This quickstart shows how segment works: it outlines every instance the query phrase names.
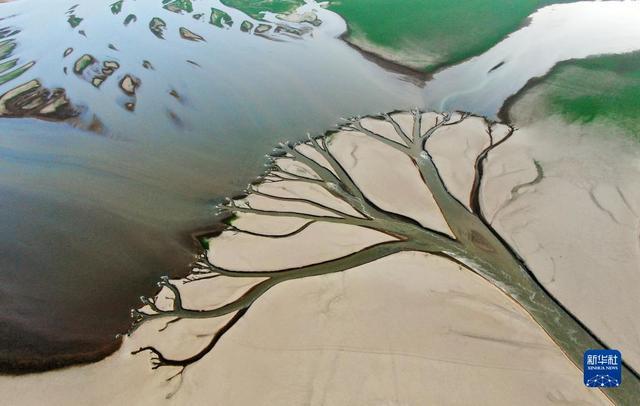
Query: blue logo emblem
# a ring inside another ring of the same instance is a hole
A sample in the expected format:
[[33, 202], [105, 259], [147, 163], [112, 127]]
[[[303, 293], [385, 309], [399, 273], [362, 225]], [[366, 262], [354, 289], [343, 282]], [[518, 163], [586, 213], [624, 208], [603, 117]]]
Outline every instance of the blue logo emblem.
[[583, 364], [584, 380], [584, 384], [588, 387], [619, 387], [622, 381], [622, 357], [620, 352], [616, 350], [587, 350], [584, 354]]

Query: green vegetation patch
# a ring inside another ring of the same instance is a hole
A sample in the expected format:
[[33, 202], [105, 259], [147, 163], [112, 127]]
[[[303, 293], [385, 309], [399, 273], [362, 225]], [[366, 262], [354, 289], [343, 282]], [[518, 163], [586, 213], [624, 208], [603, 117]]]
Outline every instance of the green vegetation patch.
[[125, 19], [123, 23], [126, 27], [127, 26], [132, 22], [138, 21], [136, 15], [132, 14], [129, 14]]
[[10, 40], [5, 40], [0, 42], [0, 59], [4, 59], [11, 55], [16, 46], [16, 43], [14, 39], [8, 39]]
[[245, 20], [241, 23], [240, 29], [244, 32], [250, 32], [253, 27], [253, 23], [247, 20]]
[[262, 20], [265, 12], [270, 12], [280, 14], [286, 14], [291, 12], [305, 3], [304, 0], [221, 0], [221, 3], [227, 6], [241, 11], [253, 18], [257, 20]]
[[74, 67], [74, 72], [78, 74], [82, 74], [86, 68], [97, 62], [95, 58], [92, 56], [88, 54], [84, 54], [75, 62]]
[[234, 213], [222, 221], [222, 223], [229, 225], [232, 225], [238, 219], [238, 215]]
[[225, 26], [231, 27], [233, 25], [233, 21], [230, 15], [223, 11], [219, 9], [215, 8], [211, 8], [210, 23], [215, 26], [222, 28]]
[[164, 39], [164, 33], [166, 29], [166, 22], [160, 18], [158, 17], [153, 17], [149, 24], [149, 28], [152, 33], [157, 37], [161, 39]]
[[573, 122], [588, 123], [598, 119], [604, 119], [613, 121], [619, 126], [631, 132], [640, 141], [640, 52], [626, 54], [601, 56], [573, 61], [568, 61], [560, 64], [540, 83], [544, 88], [544, 96], [547, 106], [552, 113], [559, 113], [569, 121]]
[[110, 6], [111, 12], [115, 15], [119, 14], [121, 12], [124, 0], [120, 0], [116, 2], [115, 2]]
[[348, 40], [355, 45], [401, 64], [426, 71], [433, 71], [444, 65], [453, 64], [482, 53], [521, 26], [529, 15], [542, 6], [565, 1], [543, 0], [470, 0], [462, 1], [440, 0], [405, 0], [401, 1], [381, 0], [333, 0], [328, 7], [342, 16], [347, 22], [349, 27]]
[[16, 58], [13, 59], [5, 62], [0, 63], [0, 74], [1, 74], [10, 69], [11, 69], [16, 66], [18, 59]]
[[204, 250], [209, 250], [209, 238], [201, 237], [197, 239], [198, 240]]
[[33, 61], [29, 62], [17, 68], [18, 58], [14, 58], [10, 60], [7, 60], [12, 54], [17, 45], [14, 39], [8, 39], [0, 42], [0, 86], [16, 78], [21, 75], [33, 66], [36, 63]]
[[73, 14], [69, 16], [67, 21], [72, 28], [76, 28], [83, 20], [83, 18], [81, 18]]
[[192, 13], [193, 9], [192, 0], [163, 0], [164, 8], [170, 11], [177, 13], [185, 12], [188, 13]]
[[36, 63], [33, 61], [31, 61], [18, 68], [8, 72], [1, 75], [0, 76], [0, 85], [2, 85], [16, 78], [21, 75], [33, 66]]

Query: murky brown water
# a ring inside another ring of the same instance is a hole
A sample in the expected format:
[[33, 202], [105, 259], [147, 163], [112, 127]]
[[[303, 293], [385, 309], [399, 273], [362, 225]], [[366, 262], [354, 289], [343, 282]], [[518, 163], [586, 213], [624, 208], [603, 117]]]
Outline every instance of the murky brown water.
[[[261, 170], [263, 154], [278, 140], [293, 139], [331, 127], [343, 116], [420, 105], [420, 89], [405, 78], [378, 67], [335, 38], [344, 28], [342, 21], [327, 11], [318, 13], [324, 24], [289, 24], [276, 33], [278, 23], [257, 21], [215, 1], [193, 2], [193, 12], [163, 9], [161, 1], [125, 2], [116, 14], [106, 1], [65, 1], [19, 0], [0, 6], [0, 25], [11, 48], [0, 64], [18, 58], [10, 73], [26, 65], [24, 72], [0, 84], [0, 95], [18, 88], [18, 95], [5, 104], [4, 118], [0, 118], [0, 364], [5, 370], [20, 359], [28, 369], [67, 361], [69, 356], [85, 357], [112, 344], [114, 335], [128, 328], [128, 310], [141, 294], [151, 294], [160, 275], [185, 272], [196, 249], [189, 233], [215, 222], [210, 210], [212, 200], [237, 192]], [[225, 11], [235, 22], [230, 26], [221, 19], [221, 27], [209, 22], [211, 6]], [[193, 41], [190, 32], [205, 39]], [[199, 20], [193, 16], [207, 11]], [[46, 23], [46, 34], [39, 28]]]

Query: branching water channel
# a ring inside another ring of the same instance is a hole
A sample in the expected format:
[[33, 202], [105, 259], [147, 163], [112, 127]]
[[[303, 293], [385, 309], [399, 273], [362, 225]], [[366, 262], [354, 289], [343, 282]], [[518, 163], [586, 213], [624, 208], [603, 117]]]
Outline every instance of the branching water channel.
[[[216, 222], [212, 209], [219, 196], [232, 195], [259, 171], [262, 154], [278, 141], [323, 131], [343, 116], [415, 107], [460, 110], [494, 116], [506, 97], [560, 60], [600, 53], [630, 51], [639, 43], [635, 7], [617, 2], [565, 5], [537, 14], [529, 25], [481, 56], [439, 73], [424, 87], [423, 78], [386, 71], [337, 39], [347, 28], [342, 18], [311, 3], [299, 11], [317, 16], [285, 20], [267, 12], [260, 20], [216, 1], [194, 2], [191, 9], [180, 6], [192, 2], [85, 2], [59, 0], [35, 5], [33, 1], [20, 0], [0, 5], [0, 95], [6, 96], [0, 107], [0, 247], [2, 303], [0, 362], [5, 369], [17, 371], [44, 369], [99, 358], [114, 349], [113, 334], [127, 328], [126, 312], [140, 293], [151, 292], [159, 275], [181, 276], [197, 249], [190, 236]], [[380, 246], [361, 255], [369, 259], [399, 249], [438, 251], [495, 282], [514, 277], [510, 294], [534, 315], [553, 308], [560, 318], [571, 318], [539, 287], [518, 259], [486, 225], [477, 201], [460, 202], [447, 196], [427, 155], [405, 143], [434, 196], [439, 192], [456, 242], [446, 235], [430, 234], [404, 219], [372, 211], [389, 231], [405, 242]], [[537, 43], [526, 56], [519, 53], [523, 42]], [[573, 338], [558, 333], [557, 340], [564, 349]], [[573, 23], [558, 27], [549, 23], [562, 16]], [[44, 38], [38, 28], [45, 25], [57, 35]], [[583, 39], [585, 26], [599, 41]], [[554, 338], [553, 326], [538, 320]], [[559, 32], [572, 41], [555, 41]], [[322, 269], [341, 269], [335, 264], [325, 264]], [[479, 163], [476, 196], [483, 167]]]
[[[212, 351], [221, 338], [249, 311], [252, 304], [274, 287], [287, 281], [345, 271], [403, 251], [416, 251], [444, 257], [483, 277], [523, 307], [540, 325], [576, 366], [580, 367], [585, 349], [606, 348], [604, 343], [550, 295], [514, 251], [495, 231], [484, 216], [480, 202], [483, 169], [488, 153], [510, 139], [515, 128], [486, 121], [486, 134], [477, 133], [472, 136], [488, 139], [487, 145], [477, 153], [470, 190], [463, 200], [451, 193], [430, 152], [429, 141], [445, 128], [459, 126], [466, 120], [481, 120], [466, 114], [437, 114], [414, 111], [410, 113], [393, 112], [379, 117], [349, 120], [337, 133], [311, 139], [303, 143], [284, 143], [274, 152], [271, 165], [263, 176], [246, 190], [246, 197], [229, 200], [219, 209], [233, 215], [251, 214], [259, 216], [304, 219], [304, 225], [285, 235], [270, 235], [245, 230], [230, 224], [226, 231], [236, 235], [249, 234], [257, 237], [256, 244], [260, 244], [260, 238], [290, 238], [306, 230], [311, 223], [324, 222], [355, 226], [373, 230], [391, 236], [389, 240], [332, 260], [276, 270], [234, 270], [217, 265], [215, 255], [210, 251], [197, 262], [193, 273], [184, 281], [161, 280], [160, 285], [172, 299], [172, 306], [157, 305], [156, 298], [143, 298], [144, 309], [133, 310], [134, 330], [146, 321], [161, 318], [170, 318], [166, 328], [181, 320], [232, 316], [213, 336], [209, 344], [193, 356], [182, 359], [172, 359], [153, 346], [142, 347], [133, 354], [148, 351], [154, 356], [154, 367], [178, 367], [177, 378], [191, 364], [198, 361]], [[367, 137], [399, 152], [409, 159], [440, 210], [430, 215], [443, 217], [450, 231], [446, 233], [423, 225], [412, 218], [396, 211], [383, 208], [364, 193], [344, 162], [337, 158], [332, 145], [333, 137]], [[221, 281], [231, 278], [264, 278], [251, 285], [242, 296], [210, 309], [193, 309], [185, 306], [179, 286], [212, 278]], [[622, 387], [606, 390], [606, 394], [619, 405], [631, 404], [640, 397], [640, 376], [625, 364]], [[303, 183], [321, 188], [350, 208], [354, 215], [312, 198], [286, 196], [281, 193], [287, 186]], [[300, 211], [257, 208], [251, 203], [256, 197], [286, 204], [302, 204]], [[372, 129], [371, 120], [387, 124], [387, 134]], [[399, 119], [406, 119], [411, 116], [411, 126], [401, 127]], [[309, 209], [321, 209], [326, 215], [310, 214]], [[301, 164], [303, 171], [292, 169], [291, 161]], [[279, 192], [268, 191], [264, 187], [280, 185]], [[472, 132], [467, 128], [460, 131]]]

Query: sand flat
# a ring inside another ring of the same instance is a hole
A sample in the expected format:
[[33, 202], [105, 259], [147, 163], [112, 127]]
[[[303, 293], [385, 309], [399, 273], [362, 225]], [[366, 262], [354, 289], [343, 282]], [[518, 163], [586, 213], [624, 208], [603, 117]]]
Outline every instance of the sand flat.
[[329, 147], [336, 157], [349, 173], [365, 195], [382, 208], [411, 217], [425, 226], [450, 235], [451, 232], [428, 188], [426, 188], [418, 172], [412, 162], [404, 154], [361, 134], [345, 132], [333, 134]]
[[[155, 333], [151, 324], [143, 326], [116, 354], [97, 364], [67, 369], [46, 374], [0, 379], [0, 387], [8, 404], [90, 405], [150, 404], [319, 405], [369, 404], [512, 404], [523, 399], [538, 405], [575, 403], [588, 405], [609, 404], [602, 392], [586, 389], [581, 382], [581, 375], [532, 319], [518, 306], [482, 279], [441, 258], [406, 252], [343, 273], [293, 281], [279, 286], [260, 300], [214, 352], [189, 368], [180, 387], [170, 400], [164, 398], [176, 389], [177, 382], [163, 382], [172, 369], [150, 371], [147, 356], [132, 357], [127, 353]], [[35, 392], [32, 387], [47, 388]]]
[[476, 157], [489, 145], [491, 140], [486, 132], [487, 124], [484, 118], [478, 117], [468, 117], [459, 124], [440, 128], [431, 135], [427, 142], [427, 147], [450, 193], [469, 209], [470, 196], [475, 174], [475, 165]]
[[[182, 317], [196, 317], [166, 325], [176, 314], [142, 323], [115, 354], [96, 364], [28, 376], [0, 378], [0, 388], [9, 404], [29, 405], [106, 404], [338, 405], [351, 404], [481, 404], [510, 405], [525, 400], [530, 404], [610, 404], [603, 392], [583, 386], [581, 373], [533, 318], [518, 304], [485, 279], [446, 258], [421, 252], [390, 253], [342, 272], [288, 279], [301, 269], [287, 271], [272, 279], [246, 274], [230, 276], [224, 271], [213, 278], [192, 282], [200, 273], [170, 283], [181, 293], [178, 301], [167, 281], [155, 300], [161, 312], [183, 305]], [[611, 188], [611, 173], [596, 176], [579, 153], [574, 163], [567, 152], [551, 141], [538, 138], [542, 131], [528, 126], [503, 160], [499, 148], [489, 155], [482, 204], [492, 208], [494, 222], [537, 274], [544, 273], [545, 242], [550, 240], [564, 249], [569, 271], [555, 271], [555, 280], [574, 281], [549, 287], [572, 311], [594, 310], [587, 306], [579, 307], [571, 300], [581, 293], [576, 288], [577, 251], [566, 243], [569, 234], [581, 249], [598, 241], [592, 233], [564, 234], [556, 228], [576, 219], [557, 209], [558, 202], [575, 196], [565, 184], [574, 184], [582, 191], [586, 185], [580, 176], [593, 176], [589, 203], [605, 214], [611, 224], [626, 224], [625, 210], [635, 213], [634, 196], [623, 183]], [[297, 218], [291, 212], [271, 223], [258, 220], [275, 216], [240, 212], [230, 228], [209, 241], [208, 259], [216, 265], [242, 271], [284, 270], [344, 256], [393, 239], [387, 234], [356, 225], [400, 221], [394, 217], [350, 218], [351, 224], [339, 224], [337, 212], [283, 239], [243, 233], [238, 225], [270, 234], [303, 226], [309, 218]], [[446, 224], [437, 205], [409, 158], [385, 144], [353, 131], [335, 134], [328, 147], [368, 197], [392, 212], [416, 216], [432, 226]], [[470, 165], [470, 156], [485, 149], [489, 138], [473, 117], [471, 123], [449, 131], [450, 141], [435, 154]], [[237, 207], [274, 211], [300, 209], [299, 213], [332, 212], [332, 207], [321, 209], [308, 203], [252, 195], [236, 201]], [[179, 375], [180, 367], [164, 366], [152, 371], [150, 351], [132, 355], [132, 351], [152, 344], [168, 358], [177, 360], [193, 357], [211, 341], [222, 328], [227, 334]], [[537, 207], [555, 209], [546, 216], [532, 216], [531, 207], [518, 208], [545, 185], [544, 181], [530, 183], [537, 174], [536, 160], [549, 176], [555, 163], [561, 167], [548, 185], [557, 198], [535, 201]], [[308, 188], [279, 190], [298, 197], [309, 196], [329, 205], [334, 197]], [[449, 189], [457, 174], [451, 165], [439, 171]], [[571, 152], [593, 154], [592, 144], [582, 142]], [[604, 313], [594, 313], [585, 321], [592, 327]], [[220, 317], [201, 319], [203, 313], [213, 311]], [[632, 341], [631, 327], [619, 336]], [[568, 203], [579, 215], [584, 206]], [[539, 145], [544, 158], [533, 158]], [[513, 157], [520, 157], [525, 164], [513, 163]], [[228, 331], [222, 326], [238, 320]], [[628, 306], [620, 317], [631, 316]], [[266, 285], [268, 290], [251, 300]], [[561, 140], [574, 147], [570, 137]], [[458, 175], [472, 177], [467, 169]], [[554, 231], [561, 241], [548, 237]], [[592, 245], [594, 254], [605, 254]], [[270, 185], [275, 191], [283, 183]], [[624, 204], [614, 197], [614, 189]]]
[[312, 263], [317, 263], [343, 256], [381, 242], [395, 240], [390, 236], [376, 231], [349, 225], [325, 223], [314, 223], [296, 235], [286, 238], [276, 239], [236, 233], [232, 231], [224, 232], [217, 238], [210, 240], [210, 249], [209, 256], [212, 263], [227, 269], [250, 271], [255, 270], [274, 271], [280, 269], [303, 266]]
[[[621, 350], [626, 361], [636, 368], [640, 368], [640, 319], [636, 316], [640, 311], [640, 283], [638, 234], [640, 229], [640, 188], [637, 181], [640, 177], [640, 150], [609, 126], [599, 125], [586, 126], [569, 125], [553, 117], [547, 120], [523, 126], [513, 138], [490, 154], [483, 196], [483, 207], [488, 207], [493, 226], [521, 255], [546, 288], [610, 346]], [[545, 175], [538, 184], [525, 186], [536, 177], [534, 160], [541, 166]], [[519, 185], [524, 185], [514, 197], [510, 191]]]

